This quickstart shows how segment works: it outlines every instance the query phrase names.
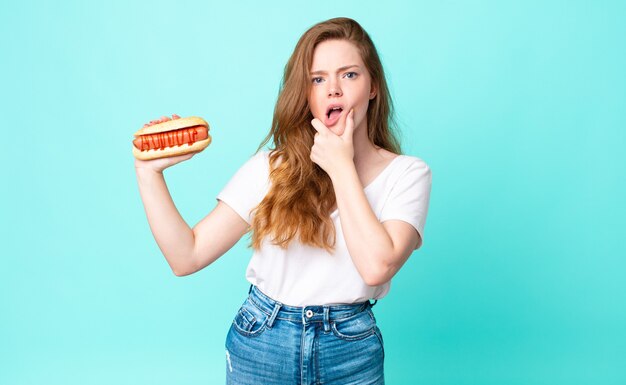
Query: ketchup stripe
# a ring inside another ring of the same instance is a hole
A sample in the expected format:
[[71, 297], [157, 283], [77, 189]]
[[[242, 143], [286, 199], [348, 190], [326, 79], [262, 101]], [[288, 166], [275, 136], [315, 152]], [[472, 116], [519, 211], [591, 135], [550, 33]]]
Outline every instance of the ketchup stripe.
[[146, 135], [141, 135], [140, 148], [141, 151], [146, 151], [152, 149], [156, 150], [157, 149], [161, 150], [167, 147], [181, 146], [187, 142], [190, 146], [198, 140], [199, 134], [197, 126], [190, 128], [186, 128], [178, 130]]

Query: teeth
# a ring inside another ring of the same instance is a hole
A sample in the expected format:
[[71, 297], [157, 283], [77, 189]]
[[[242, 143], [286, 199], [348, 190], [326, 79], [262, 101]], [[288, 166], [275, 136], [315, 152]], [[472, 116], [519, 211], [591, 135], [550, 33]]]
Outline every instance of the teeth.
[[331, 112], [337, 110], [342, 110], [342, 108], [340, 107], [334, 107], [329, 110], [328, 111], [327, 116], [329, 117]]

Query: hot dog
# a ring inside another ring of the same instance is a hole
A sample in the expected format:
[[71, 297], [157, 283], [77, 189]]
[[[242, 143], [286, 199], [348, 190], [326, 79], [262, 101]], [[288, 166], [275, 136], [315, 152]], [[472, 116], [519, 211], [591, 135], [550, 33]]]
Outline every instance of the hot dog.
[[186, 117], [167, 121], [149, 126], [145, 126], [136, 132], [133, 136], [137, 137], [133, 140], [133, 154], [137, 159], [146, 160], [175, 156], [204, 150], [211, 142], [212, 138], [209, 134], [209, 125], [205, 120], [199, 117]]

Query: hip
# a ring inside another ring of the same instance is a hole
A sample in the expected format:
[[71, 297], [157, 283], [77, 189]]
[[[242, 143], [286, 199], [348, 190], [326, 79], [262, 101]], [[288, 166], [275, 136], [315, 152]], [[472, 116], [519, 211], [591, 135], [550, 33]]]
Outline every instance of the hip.
[[227, 384], [261, 383], [266, 384], [335, 384], [357, 383], [362, 384], [384, 384], [384, 341], [369, 301], [355, 304], [296, 307], [283, 305], [264, 294], [255, 286], [251, 286], [249, 295], [237, 312], [229, 330], [226, 341], [226, 362]]

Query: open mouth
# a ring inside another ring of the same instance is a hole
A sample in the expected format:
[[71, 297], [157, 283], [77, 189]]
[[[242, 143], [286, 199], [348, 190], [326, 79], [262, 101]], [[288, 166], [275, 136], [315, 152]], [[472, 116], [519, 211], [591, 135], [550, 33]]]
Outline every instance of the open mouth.
[[339, 106], [335, 106], [333, 107], [331, 106], [328, 110], [326, 115], [329, 120], [335, 120], [333, 119], [340, 115], [343, 110], [343, 108]]

